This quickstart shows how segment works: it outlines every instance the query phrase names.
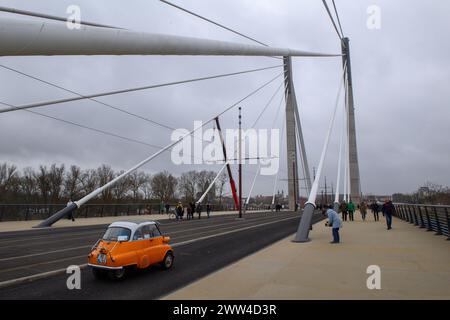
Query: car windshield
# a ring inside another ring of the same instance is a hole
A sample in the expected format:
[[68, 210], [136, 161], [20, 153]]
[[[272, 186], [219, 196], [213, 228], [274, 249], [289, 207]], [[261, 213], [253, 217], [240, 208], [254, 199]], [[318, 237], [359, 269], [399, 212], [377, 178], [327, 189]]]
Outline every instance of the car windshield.
[[131, 231], [132, 230], [122, 227], [112, 227], [108, 228], [104, 235], [102, 239], [106, 241], [118, 241], [118, 237], [121, 237], [126, 236], [128, 241], [130, 239]]

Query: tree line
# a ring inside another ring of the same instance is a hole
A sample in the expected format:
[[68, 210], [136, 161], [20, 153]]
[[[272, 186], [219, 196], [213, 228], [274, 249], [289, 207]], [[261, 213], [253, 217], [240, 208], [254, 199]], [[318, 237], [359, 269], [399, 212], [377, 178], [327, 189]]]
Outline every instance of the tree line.
[[401, 193], [396, 193], [392, 195], [393, 201], [403, 203], [427, 204], [438, 205], [450, 205], [450, 188], [446, 186], [441, 185], [430, 182], [426, 182], [425, 184], [416, 191], [412, 193], [405, 194]]
[[[125, 171], [116, 171], [108, 165], [104, 164], [95, 169], [83, 169], [78, 166], [73, 165], [67, 168], [63, 165], [53, 164], [49, 166], [41, 165], [37, 168], [27, 167], [20, 171], [15, 165], [3, 162], [0, 166], [0, 203], [29, 204], [54, 204], [77, 200], [122, 174]], [[213, 171], [191, 171], [183, 173], [179, 178], [166, 171], [151, 174], [141, 171], [136, 171], [118, 182], [112, 187], [102, 192], [93, 202], [110, 203], [139, 202], [172, 202], [180, 200], [188, 202], [198, 200], [212, 182], [217, 173]], [[228, 176], [223, 172], [207, 195], [207, 201], [218, 203], [222, 203], [225, 184]]]

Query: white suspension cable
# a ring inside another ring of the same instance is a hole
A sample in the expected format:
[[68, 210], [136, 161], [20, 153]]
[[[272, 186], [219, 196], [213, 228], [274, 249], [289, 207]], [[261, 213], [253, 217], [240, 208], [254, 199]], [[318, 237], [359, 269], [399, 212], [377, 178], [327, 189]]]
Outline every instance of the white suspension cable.
[[[3, 65], [0, 65], [1, 67], [47, 84], [76, 95], [77, 97], [56, 100], [36, 103], [29, 104], [7, 108], [0, 110], [0, 113], [4, 113], [18, 110], [35, 108], [64, 103], [88, 99], [114, 109], [142, 119], [148, 121], [150, 121], [156, 124], [168, 128], [164, 125], [156, 122], [150, 119], [128, 112], [123, 109], [106, 104], [93, 98], [102, 97], [145, 90], [188, 83], [213, 79], [237, 75], [248, 73], [261, 71], [280, 67], [280, 65], [249, 70], [231, 73], [209, 76], [198, 78], [165, 83], [126, 89], [87, 95], [82, 95], [76, 92], [27, 74]], [[170, 127], [169, 129], [175, 129]]]
[[346, 133], [345, 126], [345, 121], [346, 113], [345, 102], [342, 114], [343, 115], [342, 120], [342, 125], [340, 141], [339, 145], [338, 166], [337, 178], [336, 187], [335, 198], [334, 202], [339, 204], [340, 190], [341, 168], [342, 156], [342, 152], [344, 141], [345, 131]]
[[316, 198], [322, 171], [324, 164], [324, 162], [328, 148], [330, 138], [332, 131], [337, 110], [338, 104], [342, 89], [343, 85], [344, 77], [346, 70], [346, 65], [344, 65], [344, 71], [342, 76], [342, 80], [340, 84], [335, 105], [332, 116], [330, 121], [328, 130], [323, 147], [322, 151], [321, 156], [314, 181], [311, 190], [307, 203], [309, 203], [315, 206], [315, 202]]
[[259, 174], [261, 167], [261, 163], [260, 163], [258, 168], [254, 176], [254, 177], [251, 187], [249, 191], [249, 193], [245, 202], [245, 205], [248, 205], [253, 190], [257, 177]]
[[202, 203], [204, 199], [207, 195], [212, 187], [215, 183], [220, 175], [226, 167], [228, 165], [229, 161], [227, 161], [222, 167], [217, 174], [202, 196], [199, 199], [196, 203], [198, 204]]
[[[274, 205], [275, 200], [276, 190], [278, 182], [280, 169], [279, 169], [276, 174], [275, 180], [274, 183], [273, 194], [272, 201], [272, 205]], [[284, 134], [285, 128], [285, 121], [283, 121], [282, 129], [280, 137], [281, 140]], [[285, 113], [286, 112], [282, 113], [285, 114]]]

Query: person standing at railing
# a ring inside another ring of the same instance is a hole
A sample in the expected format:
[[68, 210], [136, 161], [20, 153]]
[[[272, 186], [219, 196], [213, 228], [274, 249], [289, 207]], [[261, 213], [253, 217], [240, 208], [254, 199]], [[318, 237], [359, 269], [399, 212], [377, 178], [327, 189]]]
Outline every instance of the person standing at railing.
[[386, 199], [384, 204], [382, 208], [382, 211], [384, 215], [386, 218], [387, 226], [387, 230], [393, 229], [392, 228], [392, 217], [394, 213], [395, 215], [395, 208], [392, 202], [388, 199]]

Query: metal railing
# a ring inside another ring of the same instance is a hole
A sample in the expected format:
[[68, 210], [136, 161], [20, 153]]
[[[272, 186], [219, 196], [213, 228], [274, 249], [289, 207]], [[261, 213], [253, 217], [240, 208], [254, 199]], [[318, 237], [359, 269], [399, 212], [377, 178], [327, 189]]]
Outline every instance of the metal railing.
[[450, 240], [450, 206], [438, 205], [411, 204], [401, 203], [395, 203], [396, 213], [395, 215], [399, 218], [426, 230], [427, 231], [434, 231], [436, 235], [442, 235], [447, 236], [447, 240]]
[[[84, 204], [81, 208], [76, 210], [74, 214], [74, 218], [88, 218], [114, 216], [125, 216], [151, 214], [166, 214], [166, 207], [161, 212], [159, 204], [141, 203], [130, 203], [128, 204]], [[46, 219], [60, 210], [66, 207], [66, 204], [0, 204], [0, 221], [17, 221], [40, 220]], [[211, 205], [212, 211], [232, 211], [233, 207], [225, 205]], [[268, 206], [259, 206], [251, 205], [247, 207], [246, 211], [266, 210]], [[177, 203], [172, 203], [168, 211], [173, 212]], [[206, 205], [202, 204], [202, 212], [206, 213]]]

